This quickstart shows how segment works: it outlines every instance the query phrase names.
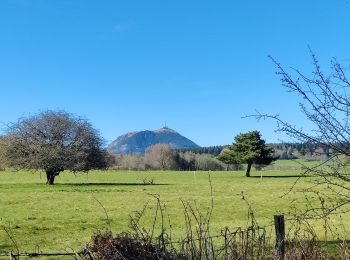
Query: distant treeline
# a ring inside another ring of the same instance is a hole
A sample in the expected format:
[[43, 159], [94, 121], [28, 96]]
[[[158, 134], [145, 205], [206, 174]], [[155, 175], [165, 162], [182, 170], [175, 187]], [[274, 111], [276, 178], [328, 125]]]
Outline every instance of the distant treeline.
[[[220, 171], [231, 170], [239, 170], [243, 169], [243, 165], [227, 165], [215, 158], [228, 146], [214, 146], [189, 149], [171, 149], [167, 144], [158, 144], [147, 149], [145, 154], [123, 154], [111, 155], [111, 160], [110, 162], [111, 168], [127, 170], [173, 170], [188, 171], [201, 170], [205, 171], [210, 170], [216, 170]], [[322, 161], [327, 159], [331, 154], [331, 150], [326, 147], [317, 147], [312, 144], [288, 143], [268, 144], [275, 150], [275, 158], [283, 160], [294, 159], [298, 158], [311, 161]]]
[[188, 151], [172, 150], [167, 144], [157, 144], [147, 149], [145, 154], [121, 154], [113, 155], [111, 159], [111, 168], [127, 170], [167, 170], [190, 171], [194, 171], [199, 170], [203, 171], [214, 170], [220, 171], [231, 170], [239, 170], [243, 169], [243, 165], [228, 165], [221, 162], [213, 155], [202, 152], [203, 153]]
[[177, 149], [174, 151], [183, 152], [181, 153], [187, 152], [191, 152], [197, 154], [209, 154], [215, 156], [219, 155], [224, 148], [228, 146], [210, 146], [208, 147], [200, 147], [196, 148], [182, 149]]
[[269, 146], [273, 147], [275, 151], [275, 156], [282, 160], [289, 159], [296, 159], [298, 158], [313, 161], [320, 161], [327, 160], [330, 156], [332, 154], [332, 150], [327, 146], [318, 146], [314, 144], [310, 143], [279, 143], [275, 144], [269, 144]]
[[[298, 158], [308, 160], [326, 160], [331, 155], [331, 150], [325, 146], [324, 147], [320, 147], [310, 143], [272, 143], [267, 145], [271, 147], [275, 150], [275, 157], [282, 160], [294, 159]], [[219, 155], [228, 145], [224, 146], [213, 146], [196, 148], [188, 149], [177, 149], [176, 151], [184, 153], [185, 152], [191, 152], [195, 154], [207, 154], [215, 156]]]

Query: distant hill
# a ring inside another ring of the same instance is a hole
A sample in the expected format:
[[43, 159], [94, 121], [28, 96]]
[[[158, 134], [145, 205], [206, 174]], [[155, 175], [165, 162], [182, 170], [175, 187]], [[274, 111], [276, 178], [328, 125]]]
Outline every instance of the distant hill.
[[157, 130], [151, 131], [150, 130], [135, 132], [130, 132], [120, 136], [107, 147], [108, 151], [115, 154], [143, 154], [147, 148], [160, 143], [164, 144], [168, 144], [172, 149], [183, 149], [200, 148], [197, 144], [185, 137], [181, 135], [176, 131], [166, 127], [164, 127]]

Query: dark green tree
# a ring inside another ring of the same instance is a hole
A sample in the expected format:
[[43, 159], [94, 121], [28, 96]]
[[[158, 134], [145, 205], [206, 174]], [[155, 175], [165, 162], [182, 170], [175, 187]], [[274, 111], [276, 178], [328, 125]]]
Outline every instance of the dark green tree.
[[63, 111], [46, 111], [37, 115], [21, 119], [17, 122], [9, 125], [6, 135], [0, 139], [0, 143], [1, 157], [7, 167], [32, 170], [45, 170], [47, 177], [47, 184], [52, 185], [56, 176], [65, 170], [75, 172], [79, 171], [86, 172], [92, 169], [97, 169], [106, 168], [108, 163], [108, 153], [102, 148], [103, 142], [99, 134], [91, 125], [88, 121]]
[[257, 131], [252, 131], [247, 133], [236, 135], [234, 143], [226, 148], [218, 157], [219, 160], [227, 164], [240, 164], [244, 163], [247, 164], [246, 177], [250, 177], [250, 173], [252, 164], [262, 164], [267, 165], [271, 163], [274, 159], [273, 155], [273, 149], [267, 146], [265, 142], [261, 137], [261, 134]]

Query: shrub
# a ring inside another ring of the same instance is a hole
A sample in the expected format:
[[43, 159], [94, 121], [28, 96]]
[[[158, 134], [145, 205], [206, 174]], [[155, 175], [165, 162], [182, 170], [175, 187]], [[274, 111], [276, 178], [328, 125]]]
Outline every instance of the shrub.
[[180, 259], [186, 259], [186, 258], [174, 252], [168, 252], [167, 250], [160, 246], [141, 239], [139, 238], [135, 238], [128, 233], [122, 233], [117, 235], [113, 237], [112, 232], [106, 232], [108, 233], [95, 235], [92, 239], [89, 250], [96, 255], [98, 259], [107, 259], [111, 260], [128, 259], [140, 259], [146, 260], [161, 259], [165, 260]]

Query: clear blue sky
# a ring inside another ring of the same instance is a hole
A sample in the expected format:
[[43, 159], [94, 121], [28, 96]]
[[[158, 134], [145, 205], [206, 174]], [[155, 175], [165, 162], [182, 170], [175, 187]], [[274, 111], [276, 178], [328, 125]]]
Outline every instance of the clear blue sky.
[[235, 134], [257, 129], [268, 142], [276, 142], [283, 137], [274, 133], [275, 126], [274, 122], [258, 122], [254, 119], [240, 119], [245, 115], [252, 114], [256, 110], [274, 114], [278, 113], [285, 119], [300, 125], [306, 124], [299, 111], [297, 98], [281, 86], [273, 65], [267, 58], [269, 54], [287, 66], [293, 66], [309, 72], [311, 64], [307, 45], [311, 46], [327, 69], [331, 58], [336, 57], [341, 61], [348, 62], [350, 58], [350, 4], [345, 0], [251, 0], [228, 0], [212, 1], [202, 0], [152, 1], [35, 0], [1, 0], [0, 5], [0, 96], [0, 122], [4, 124], [46, 109], [62, 109], [88, 118], [106, 140], [110, 141], [128, 131], [160, 128], [165, 124], [203, 146], [232, 143]]

